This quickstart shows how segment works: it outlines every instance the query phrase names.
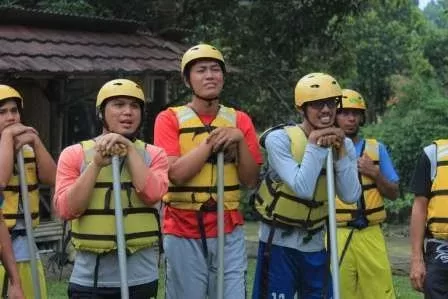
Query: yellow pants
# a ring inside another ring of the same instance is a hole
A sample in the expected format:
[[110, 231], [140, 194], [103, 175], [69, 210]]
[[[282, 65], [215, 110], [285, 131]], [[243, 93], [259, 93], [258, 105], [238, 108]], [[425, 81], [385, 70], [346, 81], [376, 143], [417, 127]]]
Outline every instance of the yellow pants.
[[[18, 262], [17, 265], [20, 277], [21, 283], [22, 288], [26, 299], [31, 299], [35, 297], [34, 294], [31, 270], [31, 266], [30, 262]], [[37, 260], [37, 265], [39, 277], [41, 293], [41, 299], [47, 299], [47, 294], [45, 277], [43, 267], [41, 260]], [[3, 292], [5, 277], [5, 268], [2, 266], [0, 266], [0, 296]]]
[[[355, 229], [347, 248], [340, 267], [340, 297], [346, 299], [395, 299], [391, 270], [387, 254], [384, 237], [380, 225], [373, 225], [361, 230]], [[339, 260], [352, 228], [346, 227], [338, 227], [337, 232]]]

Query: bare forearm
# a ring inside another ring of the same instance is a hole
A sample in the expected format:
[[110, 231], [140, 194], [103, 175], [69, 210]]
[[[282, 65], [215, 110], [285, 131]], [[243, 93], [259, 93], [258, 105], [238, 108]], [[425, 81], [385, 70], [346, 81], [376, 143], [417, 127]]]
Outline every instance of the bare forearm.
[[239, 143], [238, 148], [238, 172], [239, 178], [242, 184], [250, 188], [252, 188], [256, 186], [260, 169], [260, 167], [253, 158], [250, 152], [246, 142], [244, 140]]
[[199, 173], [209, 157], [211, 152], [211, 146], [203, 142], [202, 144], [184, 156], [177, 158], [173, 161], [173, 158], [170, 158], [171, 165], [169, 172], [169, 180], [175, 184], [182, 184], [186, 182], [192, 178]]
[[34, 145], [34, 149], [35, 153], [39, 177], [40, 182], [52, 186], [55, 184], [56, 170], [56, 165], [53, 159], [49, 153], [44, 146], [40, 139], [37, 139]]
[[388, 181], [383, 175], [379, 174], [376, 180], [376, 184], [378, 189], [380, 192], [380, 194], [388, 199], [393, 200], [397, 199], [399, 192], [398, 184]]
[[78, 215], [82, 214], [87, 208], [89, 204], [91, 195], [93, 190], [96, 183], [96, 180], [101, 168], [94, 163], [92, 161], [87, 168], [70, 188], [67, 192], [67, 203], [71, 214]]
[[423, 197], [416, 197], [413, 205], [410, 226], [411, 251], [411, 258], [416, 259], [423, 260], [423, 244], [426, 226], [427, 208], [427, 199]]
[[0, 241], [2, 245], [1, 254], [2, 263], [4, 266], [11, 282], [11, 284], [20, 284], [20, 279], [16, 265], [14, 254], [12, 248], [11, 239], [7, 228], [2, 218], [0, 224]]
[[14, 142], [12, 136], [8, 134], [3, 134], [0, 139], [0, 169], [3, 171], [0, 171], [0, 188], [4, 188], [8, 183], [12, 174], [13, 170], [14, 162]]

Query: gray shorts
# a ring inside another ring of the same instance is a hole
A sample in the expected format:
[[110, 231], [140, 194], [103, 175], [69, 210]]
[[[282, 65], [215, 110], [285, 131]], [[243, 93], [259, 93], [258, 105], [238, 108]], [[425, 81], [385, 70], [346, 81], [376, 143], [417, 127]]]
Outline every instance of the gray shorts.
[[[217, 250], [218, 238], [207, 238], [208, 254], [207, 260], [205, 259], [202, 247], [201, 239], [192, 239], [182, 238], [171, 235], [164, 235], [164, 246], [166, 261], [166, 278], [165, 289], [166, 299], [195, 298], [207, 298], [211, 299], [216, 298], [217, 286]], [[224, 298], [233, 299], [244, 299], [246, 296], [246, 282], [247, 258], [243, 228], [239, 226], [231, 233], [225, 235], [224, 256]]]

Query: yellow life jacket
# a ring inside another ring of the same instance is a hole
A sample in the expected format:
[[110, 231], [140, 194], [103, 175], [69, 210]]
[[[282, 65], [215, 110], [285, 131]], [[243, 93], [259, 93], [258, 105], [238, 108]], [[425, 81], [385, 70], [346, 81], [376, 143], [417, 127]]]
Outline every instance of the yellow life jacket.
[[[272, 224], [276, 224], [302, 228], [311, 232], [324, 226], [328, 213], [328, 209], [326, 179], [326, 174], [325, 169], [322, 169], [316, 185], [316, 189], [312, 200], [304, 199], [299, 198], [290, 187], [280, 181], [275, 181], [267, 174], [264, 178], [255, 197], [255, 208], [258, 214], [262, 217], [262, 221]], [[291, 140], [291, 153], [295, 160], [300, 164], [303, 158], [305, 148], [308, 141], [302, 129], [297, 126], [287, 126], [283, 128], [286, 132]]]
[[[338, 198], [336, 200], [336, 218], [338, 226], [347, 226], [349, 222], [355, 220], [357, 217], [362, 215], [366, 217], [369, 226], [381, 223], [386, 219], [386, 213], [384, 205], [384, 200], [375, 183], [370, 177], [359, 174], [359, 178], [362, 189], [362, 194], [359, 203], [362, 206], [358, 209], [358, 203], [349, 204], [345, 203]], [[374, 139], [365, 139], [364, 147], [361, 151], [361, 156], [365, 153], [369, 156], [377, 167], [379, 167], [379, 143]]]
[[[101, 254], [117, 249], [113, 186], [113, 180], [112, 165], [102, 168], [97, 178], [91, 197], [89, 205], [81, 217], [71, 221], [72, 237], [72, 241], [76, 249]], [[153, 246], [158, 242], [160, 235], [159, 213], [157, 208], [148, 206], [139, 198], [132, 183], [131, 175], [125, 162], [121, 159], [121, 202], [123, 213], [123, 222], [127, 251], [131, 254], [141, 249]], [[81, 141], [84, 153], [84, 161], [81, 167], [81, 173], [85, 170], [88, 165], [93, 159], [95, 152], [94, 148], [95, 140]], [[134, 143], [138, 151], [144, 158], [146, 165], [150, 165], [151, 159], [145, 149], [145, 143], [137, 139]]]
[[[22, 209], [20, 183], [18, 164], [15, 160], [13, 173], [7, 185], [3, 191], [4, 198], [3, 213], [6, 224], [9, 229], [13, 228], [15, 226], [18, 219], [24, 219], [24, 217]], [[35, 155], [33, 150], [30, 146], [26, 145], [23, 148], [25, 175], [28, 187], [29, 204], [32, 221], [32, 227], [36, 227], [39, 223], [39, 195], [37, 169]]]
[[[203, 204], [211, 199], [216, 201], [217, 197], [217, 178], [216, 155], [212, 155], [204, 165], [199, 173], [183, 185], [175, 185], [170, 183], [167, 194], [164, 197], [164, 201], [174, 208], [190, 210], [200, 210]], [[168, 108], [176, 114], [179, 125], [179, 139], [181, 154], [183, 156], [200, 145], [208, 136], [213, 129], [221, 127], [236, 127], [236, 110], [221, 105], [215, 119], [208, 125], [204, 125], [194, 110], [187, 106], [183, 106]], [[224, 168], [224, 208], [227, 210], [233, 210], [238, 209], [240, 198], [240, 190], [237, 166], [234, 161], [225, 161]]]
[[428, 203], [427, 214], [427, 231], [429, 236], [439, 239], [448, 239], [448, 161], [448, 139], [446, 140], [437, 140], [435, 141], [437, 157], [436, 175], [432, 183], [431, 192], [431, 196]]

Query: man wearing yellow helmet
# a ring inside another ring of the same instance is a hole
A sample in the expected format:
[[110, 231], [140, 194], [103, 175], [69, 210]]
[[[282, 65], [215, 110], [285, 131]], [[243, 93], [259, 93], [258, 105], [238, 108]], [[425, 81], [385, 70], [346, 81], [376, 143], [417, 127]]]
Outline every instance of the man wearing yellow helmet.
[[362, 186], [363, 191], [356, 204], [346, 204], [338, 198], [336, 202], [337, 235], [339, 256], [341, 288], [341, 298], [370, 298], [374, 299], [381, 298], [395, 298], [391, 270], [387, 254], [384, 238], [380, 224], [386, 219], [386, 213], [384, 205], [384, 197], [394, 201], [398, 195], [398, 183], [399, 179], [385, 146], [381, 143], [374, 139], [364, 139], [359, 134], [359, 129], [364, 123], [366, 106], [363, 98], [358, 92], [348, 89], [342, 89], [342, 106], [337, 110], [336, 123], [354, 143], [358, 159], [359, 181]]
[[169, 157], [170, 165], [169, 177], [171, 181], [168, 194], [164, 198], [165, 205], [163, 226], [164, 238], [164, 246], [167, 266], [166, 295], [168, 299], [181, 298], [212, 298], [216, 293], [217, 258], [216, 153], [223, 150], [226, 156], [224, 170], [225, 245], [224, 298], [245, 298], [245, 274], [247, 266], [243, 228], [243, 217], [238, 210], [240, 198], [240, 185], [255, 186], [262, 158], [257, 142], [256, 132], [249, 116], [242, 112], [219, 104], [219, 98], [224, 82], [225, 66], [222, 54], [213, 46], [202, 44], [190, 48], [183, 56], [181, 66], [182, 76], [186, 85], [192, 90], [191, 102], [183, 106], [169, 108], [158, 115], [155, 124], [155, 143], [165, 149]]
[[312, 73], [300, 78], [295, 89], [295, 104], [303, 116], [303, 122], [298, 125], [279, 126], [265, 132], [260, 139], [260, 143], [265, 147], [268, 157], [268, 168], [255, 196], [255, 208], [261, 218], [260, 237], [253, 294], [253, 299], [266, 298], [294, 298], [295, 293], [300, 298], [331, 298], [332, 291], [327, 254], [324, 244], [324, 233], [328, 210], [326, 171], [326, 160], [329, 147], [333, 147], [335, 154], [334, 166], [336, 191], [348, 202], [355, 202], [361, 193], [361, 187], [357, 181], [356, 154], [352, 143], [340, 128], [334, 127], [337, 106], [341, 100], [342, 91], [338, 83], [332, 76], [322, 73]]
[[[33, 227], [38, 226], [39, 216], [39, 183], [54, 185], [56, 164], [46, 149], [34, 128], [26, 126], [21, 123], [21, 113], [23, 109], [23, 98], [15, 89], [7, 85], [0, 85], [0, 170], [0, 188], [4, 195], [3, 216], [12, 238], [12, 244], [25, 298], [34, 298], [35, 293], [32, 285], [30, 259], [20, 192], [19, 174], [15, 156], [18, 149], [23, 149], [23, 153], [26, 172], [25, 174], [28, 186], [28, 197]], [[41, 298], [47, 298], [44, 270], [41, 261], [38, 259], [38, 268], [41, 292]], [[8, 278], [3, 267], [0, 267], [0, 281], [2, 297], [6, 296], [8, 287]]]
[[96, 137], [65, 148], [61, 154], [58, 163], [54, 203], [57, 212], [62, 219], [71, 220], [72, 241], [76, 250], [76, 256], [68, 290], [69, 298], [120, 298], [120, 277], [117, 252], [115, 218], [113, 203], [113, 181], [111, 161], [111, 155], [120, 155], [121, 189], [121, 196], [123, 212], [123, 222], [127, 255], [127, 273], [130, 298], [153, 298], [157, 297], [158, 279], [158, 248], [160, 240], [159, 213], [160, 201], [168, 186], [168, 162], [166, 154], [162, 149], [146, 143], [136, 138], [142, 119], [145, 98], [141, 87], [133, 81], [124, 79], [117, 79], [105, 83], [98, 93], [96, 105], [98, 117], [102, 123], [102, 134]]

